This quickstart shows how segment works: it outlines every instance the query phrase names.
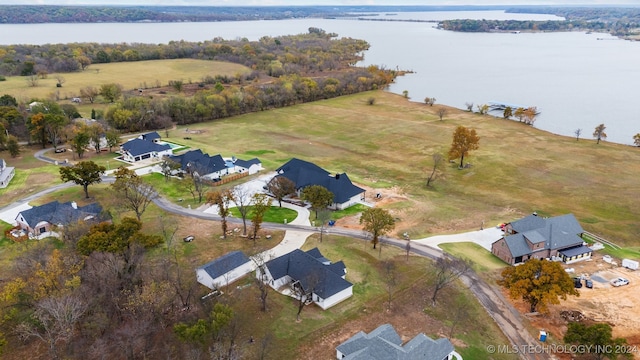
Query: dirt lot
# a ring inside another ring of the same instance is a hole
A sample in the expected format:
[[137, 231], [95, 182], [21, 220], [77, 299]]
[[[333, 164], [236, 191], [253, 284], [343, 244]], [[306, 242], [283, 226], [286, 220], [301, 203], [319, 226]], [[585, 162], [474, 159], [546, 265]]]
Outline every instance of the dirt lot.
[[[640, 271], [634, 271], [607, 263], [602, 260], [602, 254], [596, 251], [591, 260], [565, 265], [565, 268], [573, 268], [575, 272], [571, 273], [572, 276], [584, 276], [593, 281], [593, 290], [584, 286], [577, 290], [581, 293], [579, 297], [571, 296], [560, 304], [550, 308], [550, 316], [531, 317], [534, 328], [545, 329], [557, 339], [561, 339], [567, 328], [567, 322], [572, 316], [580, 318], [587, 323], [600, 322], [607, 322], [612, 326], [613, 336], [626, 338], [629, 345], [638, 345], [639, 349], [635, 356], [640, 360]], [[618, 287], [611, 286], [609, 281], [618, 277], [623, 277], [629, 280], [629, 285]], [[519, 310], [525, 313], [527, 308], [522, 304], [518, 304]], [[616, 263], [620, 264], [622, 260], [618, 259]]]

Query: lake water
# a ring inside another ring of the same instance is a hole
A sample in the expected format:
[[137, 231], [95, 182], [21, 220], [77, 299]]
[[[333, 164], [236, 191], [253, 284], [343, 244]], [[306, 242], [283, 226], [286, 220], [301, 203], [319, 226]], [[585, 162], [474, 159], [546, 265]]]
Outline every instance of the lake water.
[[[261, 37], [305, 33], [309, 27], [317, 27], [344, 37], [365, 39], [372, 45], [361, 65], [375, 64], [415, 72], [398, 79], [388, 90], [399, 94], [407, 90], [412, 101], [423, 102], [425, 97], [434, 97], [438, 103], [465, 109], [465, 103], [482, 104], [497, 101], [525, 106], [537, 106], [541, 112], [534, 126], [557, 134], [573, 136], [576, 129], [582, 129], [582, 138], [589, 138], [598, 124], [605, 123], [609, 141], [631, 145], [633, 135], [640, 132], [640, 122], [636, 114], [635, 91], [640, 81], [640, 43], [618, 40], [605, 34], [587, 34], [580, 32], [550, 33], [458, 33], [435, 29], [435, 22], [361, 21], [350, 19], [301, 19], [295, 20], [199, 23], [129, 23], [0, 25], [0, 44], [26, 43], [31, 44], [85, 42], [112, 43], [166, 43], [172, 40], [201, 41], [219, 37], [227, 39], [246, 38], [254, 41]], [[551, 15], [509, 14], [498, 11], [436, 12], [381, 14], [375, 18], [429, 20], [453, 18], [540, 20], [560, 19]]]

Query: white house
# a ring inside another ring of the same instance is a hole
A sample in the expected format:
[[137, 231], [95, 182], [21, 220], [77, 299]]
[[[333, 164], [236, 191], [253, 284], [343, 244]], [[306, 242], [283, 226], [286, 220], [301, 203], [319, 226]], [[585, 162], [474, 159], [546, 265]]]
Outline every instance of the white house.
[[54, 231], [58, 228], [79, 221], [99, 220], [103, 208], [97, 203], [92, 203], [82, 207], [73, 202], [59, 203], [58, 200], [38, 206], [35, 206], [30, 209], [20, 212], [15, 219], [20, 228], [31, 237], [38, 238], [45, 236], [58, 236]]
[[15, 168], [13, 167], [8, 167], [4, 159], [0, 159], [0, 188], [6, 188], [14, 176], [15, 174]]
[[298, 249], [269, 261], [264, 266], [257, 269], [256, 276], [276, 290], [286, 286], [302, 288], [305, 300], [309, 298], [314, 303], [325, 310], [352, 296], [353, 292], [353, 284], [345, 280], [346, 268], [343, 262], [331, 263], [328, 259], [324, 258], [318, 249], [315, 248], [305, 252]]
[[189, 173], [196, 173], [204, 178], [211, 180], [220, 178], [225, 175], [229, 174], [229, 170], [226, 163], [220, 154], [211, 156], [206, 153], [204, 153], [198, 148], [179, 155], [173, 155], [168, 158], [179, 164], [182, 172]]
[[170, 145], [160, 143], [160, 135], [156, 132], [141, 135], [134, 139], [128, 141], [121, 145], [121, 152], [124, 160], [130, 162], [135, 162], [148, 159], [159, 161], [165, 156], [169, 156], [172, 155], [172, 149]]
[[196, 273], [197, 281], [201, 284], [213, 290], [219, 289], [232, 283], [254, 270], [254, 264], [245, 254], [240, 251], [232, 251], [208, 263], [197, 268]]
[[264, 169], [263, 168], [261, 162], [258, 158], [254, 158], [250, 160], [246, 160], [238, 159], [232, 156], [232, 160], [226, 160], [227, 166], [229, 169], [229, 173], [244, 173], [248, 172], [249, 175], [252, 175]]
[[295, 158], [293, 158], [276, 170], [278, 176], [282, 176], [292, 181], [295, 185], [299, 194], [306, 186], [318, 185], [322, 186], [332, 192], [334, 196], [333, 202], [330, 208], [338, 210], [345, 209], [361, 201], [365, 195], [365, 190], [353, 184], [346, 173], [332, 175], [327, 171], [312, 163]]

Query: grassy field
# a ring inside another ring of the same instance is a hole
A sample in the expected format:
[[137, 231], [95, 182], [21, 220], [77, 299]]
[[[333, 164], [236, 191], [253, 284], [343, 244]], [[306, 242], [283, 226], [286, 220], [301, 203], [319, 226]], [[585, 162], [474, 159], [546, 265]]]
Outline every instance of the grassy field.
[[[442, 122], [436, 114], [438, 106], [430, 107], [381, 91], [361, 94], [188, 126], [190, 140], [183, 139], [185, 126], [172, 131], [169, 140], [176, 139], [191, 148], [228, 157], [248, 158], [258, 156], [267, 170], [273, 170], [294, 156], [312, 162], [334, 173], [346, 172], [354, 182], [376, 189], [394, 189], [400, 200], [385, 205], [400, 222], [391, 235], [398, 237], [407, 230], [413, 239], [438, 234], [476, 230], [482, 222], [493, 224], [510, 221], [535, 211], [544, 217], [573, 212], [585, 229], [626, 247], [622, 255], [638, 255], [640, 227], [637, 195], [640, 191], [640, 150], [629, 146], [558, 136], [512, 121], [450, 109]], [[302, 323], [296, 323], [294, 305], [289, 298], [274, 299], [270, 313], [257, 316], [256, 331], [273, 332], [279, 340], [278, 354], [292, 354], [301, 347], [352, 322], [362, 321], [381, 309], [385, 292], [377, 254], [353, 239], [337, 238], [318, 243], [314, 235], [304, 248], [319, 246], [328, 259], [344, 259], [349, 271], [347, 279], [355, 283], [353, 299], [328, 312], [304, 310]], [[195, 243], [177, 244], [185, 261], [195, 267], [237, 247], [250, 251], [255, 250], [250, 242], [239, 242], [235, 239], [221, 240], [219, 226], [214, 223], [170, 216], [152, 205], [144, 215], [145, 229], [156, 233], [160, 223], [180, 224], [176, 239], [189, 234], [197, 235]], [[425, 184], [433, 153], [447, 154], [454, 128], [459, 125], [475, 128], [480, 138], [480, 148], [464, 159], [473, 165], [460, 171], [455, 164], [444, 162], [433, 187], [427, 188]], [[56, 168], [31, 160], [27, 152], [10, 166], [17, 166], [16, 185], [0, 191], [3, 204], [59, 181]], [[481, 308], [472, 324], [482, 324], [456, 336], [466, 344], [463, 354], [471, 358], [482, 358], [482, 347], [490, 341], [505, 344]], [[444, 244], [445, 251], [472, 258], [478, 271], [497, 269], [501, 265], [467, 244]], [[119, 216], [128, 214], [114, 207], [111, 193], [106, 184], [89, 187], [90, 194]], [[422, 278], [425, 266], [403, 267], [406, 278], [398, 293], [408, 293]], [[82, 201], [82, 189], [78, 186], [39, 200], [45, 202], [53, 199]], [[174, 200], [191, 197], [173, 184], [162, 190]], [[446, 325], [446, 311], [435, 309], [427, 313], [433, 318]], [[385, 247], [381, 255], [385, 259], [400, 255]], [[151, 177], [158, 188], [165, 180]], [[367, 105], [369, 97], [376, 97], [375, 105]], [[258, 305], [245, 302], [238, 307]]]
[[[188, 59], [178, 59], [176, 60], [162, 60], [119, 63], [94, 64], [82, 72], [57, 74], [49, 74], [46, 79], [39, 79], [36, 87], [30, 86], [26, 77], [17, 76], [7, 77], [5, 81], [0, 82], [0, 94], [10, 94], [18, 100], [29, 103], [31, 99], [52, 98], [57, 92], [59, 99], [69, 99], [79, 96], [80, 89], [89, 86], [99, 89], [102, 84], [115, 83], [122, 85], [125, 91], [140, 88], [144, 89], [165, 86], [172, 80], [181, 80], [185, 83], [197, 83], [207, 76], [225, 75], [232, 76], [250, 71], [251, 70], [241, 65], [223, 62]], [[66, 79], [61, 89], [56, 87], [58, 74]], [[81, 110], [87, 106], [90, 113], [91, 104], [84, 104], [80, 106]]]
[[438, 246], [444, 250], [444, 251], [455, 256], [456, 257], [468, 260], [473, 264], [474, 271], [480, 274], [490, 271], [499, 270], [505, 268], [507, 264], [477, 244], [469, 242], [461, 242], [459, 243], [445, 243]]
[[[289, 222], [293, 221], [297, 216], [297, 211], [285, 208], [281, 208], [276, 206], [271, 206], [264, 215], [263, 220], [265, 222], [277, 223], [281, 224], [285, 222], [285, 220]], [[237, 207], [230, 208], [231, 215], [237, 218], [241, 218], [241, 215]], [[252, 206], [248, 206], [247, 221], [249, 224], [254, 213]]]
[[[404, 97], [382, 92], [370, 92], [265, 112], [254, 113], [214, 122], [189, 125], [189, 131], [201, 130], [201, 134], [190, 134], [191, 140], [181, 140], [192, 148], [200, 148], [212, 154], [241, 157], [258, 155], [267, 169], [274, 169], [293, 157], [311, 161], [332, 172], [346, 172], [354, 182], [375, 188], [397, 188], [407, 199], [389, 207], [405, 226], [396, 228], [395, 236], [409, 229], [412, 238], [475, 229], [483, 222], [490, 224], [510, 221], [535, 211], [544, 216], [574, 213], [585, 229], [626, 246], [636, 244], [640, 226], [636, 220], [640, 214], [635, 199], [640, 190], [640, 150], [630, 146], [559, 136], [513, 121], [450, 109], [442, 122], [435, 113], [437, 108], [407, 101]], [[432, 165], [432, 154], [438, 152], [446, 156], [455, 127], [461, 125], [474, 128], [480, 137], [480, 148], [464, 159], [472, 164], [470, 169], [459, 170], [456, 164], [445, 162], [441, 167], [433, 187], [425, 187], [427, 173]], [[376, 97], [375, 105], [368, 105], [367, 98]], [[183, 127], [172, 133], [180, 135]]]

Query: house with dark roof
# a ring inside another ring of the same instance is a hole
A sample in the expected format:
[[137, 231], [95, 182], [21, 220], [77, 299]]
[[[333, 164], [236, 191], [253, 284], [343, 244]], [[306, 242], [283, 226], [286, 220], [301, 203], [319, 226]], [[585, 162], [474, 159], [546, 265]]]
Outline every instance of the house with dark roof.
[[462, 357], [454, 351], [454, 347], [448, 339], [444, 338], [434, 340], [421, 333], [403, 345], [403, 341], [391, 324], [383, 324], [368, 334], [361, 331], [346, 341], [339, 345], [336, 349], [336, 358], [340, 360], [449, 360], [455, 359], [462, 360]]
[[52, 202], [38, 206], [35, 206], [30, 209], [19, 212], [15, 219], [19, 227], [31, 237], [38, 238], [49, 236], [56, 236], [55, 229], [80, 221], [99, 221], [102, 208], [98, 203], [92, 203], [85, 206], [78, 206], [76, 202], [71, 202], [61, 203], [56, 200]]
[[157, 143], [161, 141], [161, 137], [159, 133], [157, 132], [149, 132], [151, 133], [146, 133], [139, 136], [138, 139], [144, 140], [152, 142]]
[[120, 146], [121, 153], [123, 157], [123, 160], [130, 162], [135, 162], [148, 159], [156, 161], [160, 160], [165, 156], [172, 155], [172, 149], [170, 145], [165, 143], [162, 143], [160, 135], [156, 132], [151, 132], [139, 136], [126, 142]]
[[121, 145], [121, 151], [124, 161], [133, 162], [149, 159], [159, 161], [163, 156], [172, 155], [172, 150], [169, 144], [159, 144], [155, 142], [141, 139], [139, 137], [134, 139], [130, 140]]
[[253, 262], [241, 251], [232, 251], [208, 263], [197, 268], [196, 273], [197, 281], [201, 284], [213, 290], [219, 289], [232, 283], [249, 273], [253, 271], [255, 267]]
[[315, 303], [324, 310], [329, 308], [352, 296], [353, 284], [346, 280], [346, 267], [342, 261], [332, 263], [322, 255], [318, 249], [314, 248], [306, 252], [298, 249], [269, 261], [257, 269], [256, 276], [276, 290], [299, 288], [295, 293], [302, 293], [303, 300]]
[[346, 173], [332, 175], [327, 171], [312, 163], [294, 158], [276, 170], [278, 176], [282, 176], [290, 180], [295, 184], [298, 195], [305, 187], [313, 185], [320, 185], [332, 192], [334, 196], [333, 202], [331, 208], [339, 210], [347, 208], [359, 202], [364, 198], [365, 190], [353, 184]]
[[229, 173], [248, 173], [250, 176], [262, 170], [263, 169], [261, 161], [257, 158], [249, 159], [251, 160], [247, 160], [237, 159], [234, 155], [230, 160], [226, 160], [227, 166], [229, 170]]
[[6, 188], [14, 176], [15, 174], [15, 169], [16, 168], [7, 166], [6, 161], [5, 163], [4, 159], [0, 159], [0, 188]]
[[583, 229], [573, 214], [568, 214], [550, 218], [541, 217], [535, 213], [519, 220], [506, 224], [504, 228], [504, 236], [492, 244], [492, 253], [508, 263], [514, 265], [521, 263], [533, 258], [544, 259], [561, 260], [568, 264], [578, 261], [589, 259], [593, 252], [582, 239]]
[[180, 165], [180, 170], [185, 173], [197, 174], [207, 179], [218, 179], [223, 176], [229, 174], [227, 164], [220, 154], [211, 156], [206, 153], [204, 153], [199, 149], [195, 150], [192, 150], [182, 154], [169, 156], [170, 159]]

